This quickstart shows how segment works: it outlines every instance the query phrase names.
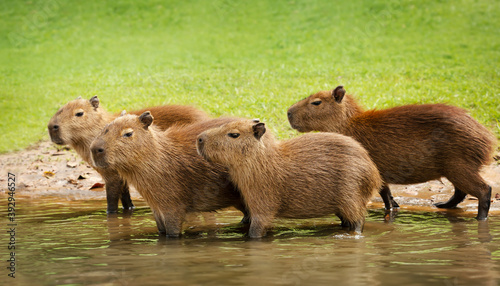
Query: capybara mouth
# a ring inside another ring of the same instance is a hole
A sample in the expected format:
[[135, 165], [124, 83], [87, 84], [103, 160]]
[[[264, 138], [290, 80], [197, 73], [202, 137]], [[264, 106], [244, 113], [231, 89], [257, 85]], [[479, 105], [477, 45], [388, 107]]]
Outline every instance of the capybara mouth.
[[54, 143], [58, 145], [66, 145], [64, 141], [62, 139], [51, 134], [50, 133], [51, 141]]
[[99, 159], [95, 160], [97, 159], [92, 158], [92, 163], [95, 167], [100, 168], [105, 168], [109, 167], [109, 165], [106, 161], [105, 159]]

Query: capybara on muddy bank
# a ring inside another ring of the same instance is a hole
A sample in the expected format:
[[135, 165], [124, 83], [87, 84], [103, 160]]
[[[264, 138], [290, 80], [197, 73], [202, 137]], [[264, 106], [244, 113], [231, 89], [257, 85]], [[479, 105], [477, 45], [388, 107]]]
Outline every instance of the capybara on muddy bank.
[[125, 115], [114, 120], [104, 128], [91, 145], [91, 151], [93, 163], [100, 168], [116, 170], [124, 179], [136, 188], [152, 209], [160, 233], [164, 233], [170, 237], [180, 236], [182, 223], [187, 213], [213, 211], [230, 206], [234, 206], [246, 214], [244, 206], [239, 192], [229, 180], [227, 171], [222, 165], [207, 162], [197, 152], [195, 144], [197, 136], [205, 130], [222, 125], [236, 119], [228, 118], [221, 118], [203, 121], [189, 125], [171, 127], [165, 131], [160, 131], [157, 126], [152, 125], [153, 117], [148, 111], [139, 116], [133, 115]]
[[496, 144], [496, 139], [490, 131], [475, 120], [463, 109], [443, 104], [406, 105], [383, 110], [374, 110], [364, 111], [352, 96], [345, 94], [345, 90], [341, 85], [333, 90], [318, 92], [298, 102], [288, 109], [288, 118], [291, 126], [301, 132], [317, 131], [341, 133], [355, 138], [366, 148], [379, 170], [385, 183], [380, 192], [387, 210], [399, 206], [393, 201], [387, 184], [413, 184], [446, 177], [455, 186], [455, 194], [448, 202], [435, 204], [441, 208], [454, 208], [469, 194], [479, 199], [477, 220], [483, 220], [487, 218], [490, 205], [491, 189], [479, 175], [481, 167], [491, 162]]
[[366, 150], [357, 142], [351, 138], [338, 134], [328, 133], [308, 134], [283, 142], [277, 142], [270, 132], [266, 132], [264, 124], [254, 120], [238, 120], [204, 132], [198, 137], [197, 144], [198, 152], [209, 161], [222, 164], [228, 168], [231, 180], [240, 190], [247, 205], [251, 220], [249, 235], [253, 238], [262, 238], [274, 217], [293, 218], [312, 218], [335, 213], [341, 220], [343, 225], [354, 231], [361, 232], [364, 224], [367, 203], [381, 184], [381, 179], [375, 165], [371, 160]]
[[[96, 136], [104, 127], [108, 123], [118, 116], [110, 114], [100, 107], [98, 98], [95, 96], [89, 100], [85, 100], [80, 98], [69, 102], [62, 107], [57, 112], [51, 119], [48, 125], [48, 130], [52, 141], [57, 144], [62, 145], [68, 145], [75, 150], [87, 163], [91, 164], [90, 155], [90, 144]], [[160, 129], [165, 129], [175, 124], [189, 124], [209, 118], [207, 114], [202, 111], [190, 106], [172, 105], [166, 105], [148, 108], [156, 118], [155, 123]], [[99, 168], [95, 168], [101, 175], [105, 181], [105, 185], [108, 205], [107, 210], [108, 213], [113, 213], [117, 211], [120, 198], [124, 209], [129, 209], [133, 208], [127, 183], [119, 177], [117, 173], [111, 170], [104, 170]], [[131, 111], [132, 114], [142, 114], [145, 110]]]

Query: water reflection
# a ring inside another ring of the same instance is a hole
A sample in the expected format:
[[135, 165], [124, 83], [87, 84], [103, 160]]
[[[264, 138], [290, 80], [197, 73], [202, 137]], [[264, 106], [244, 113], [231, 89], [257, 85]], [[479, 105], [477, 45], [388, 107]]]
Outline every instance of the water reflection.
[[[176, 240], [166, 239], [156, 234], [156, 225], [146, 204], [138, 202], [136, 211], [110, 215], [105, 214], [105, 201], [82, 201], [66, 202], [44, 199], [43, 201], [21, 200], [18, 212], [18, 270], [16, 282], [23, 284], [128, 285], [140, 284], [155, 285], [184, 285], [189, 284], [218, 285], [224, 284], [237, 285], [334, 285], [498, 285], [500, 252], [499, 247], [500, 221], [498, 216], [492, 216], [489, 221], [479, 223], [471, 217], [458, 215], [454, 212], [433, 212], [400, 210], [389, 223], [384, 221], [384, 211], [379, 209], [370, 210], [363, 236], [348, 235], [340, 228], [338, 218], [326, 218], [307, 220], [278, 220], [267, 238], [253, 241], [245, 237], [246, 228], [238, 223], [242, 215], [234, 209], [214, 214], [190, 216], [186, 224], [183, 238]], [[1, 247], [0, 254], [5, 257], [7, 248]], [[5, 210], [1, 209], [0, 215], [5, 217]]]

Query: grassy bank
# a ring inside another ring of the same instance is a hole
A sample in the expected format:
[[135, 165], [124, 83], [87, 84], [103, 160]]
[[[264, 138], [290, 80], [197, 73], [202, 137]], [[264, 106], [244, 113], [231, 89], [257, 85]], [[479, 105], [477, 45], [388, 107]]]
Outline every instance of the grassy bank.
[[88, 97], [99, 95], [103, 106], [112, 111], [169, 103], [193, 104], [215, 115], [235, 115], [262, 119], [283, 139], [295, 135], [286, 122], [286, 110], [288, 106], [313, 92], [343, 84], [348, 92], [356, 94], [367, 107], [383, 108], [408, 103], [428, 103], [445, 102], [469, 109], [473, 116], [499, 134], [500, 106], [500, 21], [500, 2], [492, 0], [464, 1], [348, 1], [233, 1], [155, 1], [151, 0], [89, 1], [38, 0], [28, 1], [5, 0], [0, 5], [0, 125], [4, 135], [0, 139], [0, 152], [23, 148], [40, 139], [47, 138], [46, 125], [53, 113], [64, 103], [79, 96]]

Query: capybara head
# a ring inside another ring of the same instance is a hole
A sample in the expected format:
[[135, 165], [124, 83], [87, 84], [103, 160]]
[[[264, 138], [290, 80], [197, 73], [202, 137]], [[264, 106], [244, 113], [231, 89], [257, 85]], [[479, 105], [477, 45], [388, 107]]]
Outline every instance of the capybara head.
[[345, 124], [349, 115], [349, 110], [345, 103], [344, 98], [346, 91], [342, 86], [337, 86], [335, 89], [327, 91], [320, 91], [296, 103], [289, 108], [287, 114], [289, 122], [292, 127], [300, 132], [319, 131], [329, 132], [340, 130]]
[[90, 147], [93, 165], [100, 168], [110, 168], [114, 169], [139, 164], [142, 158], [146, 158], [148, 154], [151, 154], [151, 145], [156, 143], [155, 139], [150, 129], [152, 128], [153, 117], [148, 110], [139, 116], [135, 115], [122, 115], [104, 127], [93, 141]]
[[223, 164], [221, 165], [229, 166], [233, 163], [243, 162], [247, 156], [258, 156], [265, 147], [265, 142], [268, 141], [270, 134], [266, 132], [265, 124], [256, 119], [252, 120], [239, 120], [228, 123], [216, 128], [210, 129], [204, 132], [199, 135], [196, 142], [198, 153], [208, 161]]
[[[88, 137], [93, 138], [95, 131], [95, 125], [102, 126], [105, 115], [105, 112], [99, 108], [99, 100], [96, 95], [89, 100], [78, 98], [69, 102], [59, 109], [49, 122], [48, 129], [52, 142], [61, 145], [70, 144], [76, 144], [83, 140], [88, 140]], [[102, 128], [101, 126], [98, 130]]]

